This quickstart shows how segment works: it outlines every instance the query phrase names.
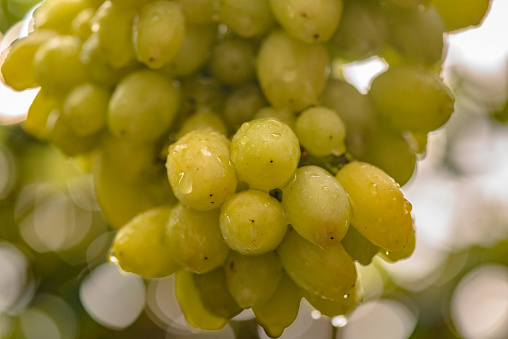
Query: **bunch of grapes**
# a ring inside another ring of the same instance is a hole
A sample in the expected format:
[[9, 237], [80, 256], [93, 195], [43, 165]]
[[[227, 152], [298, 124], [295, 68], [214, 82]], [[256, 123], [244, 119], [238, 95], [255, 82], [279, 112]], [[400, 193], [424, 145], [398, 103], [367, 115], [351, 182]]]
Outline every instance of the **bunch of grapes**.
[[[176, 274], [176, 295], [187, 322], [196, 328], [218, 330], [244, 309], [251, 308], [268, 335], [277, 337], [295, 320], [302, 297], [325, 316], [348, 315], [363, 299], [355, 265], [369, 265], [376, 254], [391, 263], [410, 256], [416, 244], [410, 205], [400, 189], [414, 174], [417, 154], [425, 152], [428, 133], [443, 126], [453, 113], [453, 97], [439, 75], [445, 47], [443, 33], [479, 24], [489, 7], [489, 0], [323, 0], [319, 1], [269, 0], [47, 0], [34, 12], [34, 31], [13, 43], [2, 67], [3, 80], [16, 91], [40, 86], [23, 127], [37, 138], [50, 142], [71, 157], [78, 158], [94, 176], [96, 195], [108, 223], [118, 231], [110, 252], [112, 260], [124, 270], [150, 279]], [[340, 65], [378, 55], [389, 63], [389, 69], [375, 78], [367, 96], [342, 79]]]

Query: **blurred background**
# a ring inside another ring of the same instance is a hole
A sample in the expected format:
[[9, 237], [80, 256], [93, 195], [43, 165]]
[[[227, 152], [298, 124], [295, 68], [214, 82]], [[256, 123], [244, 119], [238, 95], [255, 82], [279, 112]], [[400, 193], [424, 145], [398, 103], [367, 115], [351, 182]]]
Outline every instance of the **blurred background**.
[[[286, 330], [282, 338], [412, 339], [441, 338], [508, 339], [508, 80], [508, 0], [493, 0], [490, 12], [481, 26], [447, 36], [449, 48], [443, 71], [443, 77], [456, 95], [455, 113], [445, 127], [431, 134], [426, 153], [419, 160], [416, 176], [402, 188], [413, 206], [417, 235], [416, 250], [410, 259], [390, 265], [378, 258], [368, 267], [358, 266], [366, 300], [348, 317], [327, 318], [315, 312], [304, 302], [296, 322]], [[17, 122], [22, 121], [36, 90], [17, 93], [0, 85], [0, 339], [154, 338], [267, 338], [262, 329], [257, 327], [251, 312], [244, 311], [220, 332], [196, 332], [187, 326], [175, 300], [172, 277], [146, 281], [137, 276], [123, 273], [105, 260], [114, 234], [109, 231], [94, 196], [92, 178], [82, 170], [79, 162], [68, 160], [59, 151], [26, 135]], [[382, 60], [375, 58], [344, 66], [344, 77], [362, 92], [367, 92], [371, 78], [386, 68]], [[37, 1], [27, 0], [17, 13], [3, 16], [0, 28], [4, 33], [0, 42], [0, 51], [27, 29], [26, 21], [15, 25]]]

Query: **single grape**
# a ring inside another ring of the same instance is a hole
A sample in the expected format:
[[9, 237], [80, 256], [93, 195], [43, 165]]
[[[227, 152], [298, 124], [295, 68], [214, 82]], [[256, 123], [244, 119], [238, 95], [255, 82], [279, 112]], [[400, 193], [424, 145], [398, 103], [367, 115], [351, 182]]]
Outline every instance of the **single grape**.
[[205, 273], [211, 271], [224, 264], [230, 251], [228, 245], [224, 242], [219, 226], [219, 209], [205, 212], [193, 210], [180, 202], [172, 209], [167, 226], [167, 242], [171, 249], [176, 262], [186, 269], [196, 273]]
[[232, 86], [244, 84], [255, 79], [256, 47], [255, 42], [237, 38], [225, 39], [216, 44], [211, 53], [210, 68], [212, 75], [224, 83]]
[[485, 17], [489, 10], [492, 0], [432, 0], [432, 5], [436, 8], [443, 20], [447, 31], [453, 31], [479, 25]]
[[124, 271], [134, 273], [144, 277], [153, 278], [168, 276], [176, 272], [179, 268], [175, 261], [169, 248], [165, 241], [166, 227], [171, 209], [170, 207], [165, 206], [146, 211], [136, 216], [118, 231], [113, 242], [110, 254], [113, 257], [110, 259], [117, 263]]
[[301, 236], [315, 245], [324, 248], [329, 248], [333, 246], [341, 240], [347, 232], [351, 216], [351, 208], [346, 193], [337, 179], [321, 167], [315, 166], [305, 166], [299, 168], [296, 172], [295, 179], [282, 188], [283, 196], [282, 201], [282, 205], [287, 215], [289, 222], [293, 227]]
[[267, 105], [266, 99], [257, 84], [247, 84], [242, 86], [235, 88], [225, 100], [223, 111], [224, 120], [229, 127], [233, 134], [242, 124], [252, 119], [254, 114], [263, 107]]
[[280, 203], [266, 192], [250, 189], [236, 194], [227, 199], [221, 208], [220, 222], [220, 226], [224, 239], [230, 248], [244, 255], [257, 255], [274, 250], [280, 243], [284, 237], [287, 229], [287, 224], [284, 212]]
[[67, 0], [63, 1], [59, 0], [47, 0], [37, 7], [33, 14], [34, 20], [34, 29], [39, 30], [48, 29], [56, 31], [61, 34], [68, 34], [71, 29], [71, 24], [74, 18], [83, 10], [90, 7], [91, 3], [87, 0]]
[[386, 252], [380, 251], [377, 255], [389, 263], [392, 263], [409, 258], [413, 253], [415, 249], [416, 243], [415, 231], [413, 228], [413, 233], [411, 237], [410, 238], [408, 245], [403, 248], [402, 250], [398, 251], [391, 252], [389, 251], [384, 251]]
[[190, 132], [170, 146], [166, 164], [169, 181], [177, 198], [186, 205], [197, 210], [209, 210], [219, 208], [225, 200], [235, 192], [237, 180], [234, 168], [230, 160], [229, 151], [229, 142], [226, 137], [210, 128]]
[[217, 0], [219, 8], [218, 10], [219, 20], [223, 23], [236, 34], [241, 37], [245, 38], [262, 36], [266, 34], [274, 27], [276, 23], [270, 7], [269, 0]]
[[364, 297], [363, 289], [359, 285], [358, 281], [353, 288], [348, 292], [344, 295], [342, 299], [334, 301], [316, 296], [311, 294], [304, 290], [303, 292], [306, 300], [318, 311], [322, 314], [331, 318], [342, 315], [344, 316], [350, 313], [363, 301]]
[[289, 127], [281, 122], [275, 119], [268, 118], [244, 123], [233, 137], [230, 146], [231, 160], [235, 168], [239, 180], [248, 183], [251, 188], [267, 191], [280, 187], [290, 180], [293, 176], [298, 164], [300, 157], [300, 150], [297, 137]]
[[276, 109], [272, 107], [268, 106], [260, 109], [256, 113], [253, 117], [254, 120], [258, 119], [273, 118], [278, 120], [282, 122], [287, 125], [294, 131], [295, 121], [296, 119], [295, 114], [293, 111], [286, 109]]
[[179, 130], [177, 134], [177, 139], [179, 139], [188, 133], [192, 131], [203, 129], [210, 128], [218, 132], [223, 135], [227, 136], [227, 128], [225, 123], [221, 117], [217, 114], [215, 114], [205, 107], [201, 107], [203, 108], [198, 108], [198, 111], [185, 120]]
[[185, 21], [191, 24], [207, 24], [211, 23], [216, 20], [217, 12], [216, 0], [177, 0], [181, 7], [183, 11], [185, 17]]
[[374, 257], [380, 251], [379, 247], [373, 244], [367, 239], [358, 232], [354, 226], [350, 226], [345, 236], [341, 241], [344, 248], [353, 259], [361, 264], [365, 266], [369, 265]]
[[50, 132], [48, 124], [48, 119], [51, 113], [57, 106], [61, 104], [61, 98], [49, 95], [45, 91], [41, 89], [37, 94], [30, 106], [26, 119], [22, 125], [25, 131], [41, 140], [48, 140]]

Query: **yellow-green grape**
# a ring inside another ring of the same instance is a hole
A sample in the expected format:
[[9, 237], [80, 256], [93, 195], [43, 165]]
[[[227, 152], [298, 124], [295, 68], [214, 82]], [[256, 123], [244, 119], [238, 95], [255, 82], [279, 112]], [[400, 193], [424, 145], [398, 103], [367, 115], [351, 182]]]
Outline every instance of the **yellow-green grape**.
[[295, 126], [295, 132], [302, 146], [309, 152], [317, 156], [340, 155], [345, 153], [346, 149], [345, 145], [346, 129], [345, 125], [337, 113], [331, 109], [326, 107], [319, 106], [305, 109], [296, 119]]
[[443, 20], [447, 31], [452, 31], [472, 26], [476, 26], [480, 24], [486, 15], [490, 7], [492, 1], [488, 0], [432, 0], [432, 5], [436, 8]]
[[412, 60], [430, 65], [441, 63], [443, 56], [444, 44], [443, 35], [445, 28], [443, 21], [436, 10], [433, 6], [429, 6], [423, 10], [419, 8], [393, 11], [390, 16], [390, 26], [389, 43], [407, 60]]
[[348, 229], [351, 217], [351, 208], [346, 193], [337, 179], [321, 167], [315, 166], [305, 166], [298, 169], [294, 180], [282, 188], [282, 205], [290, 223], [301, 236], [313, 244], [322, 248], [330, 248], [340, 241], [345, 235]]
[[269, 107], [264, 107], [257, 111], [253, 118], [253, 119], [257, 119], [272, 118], [277, 119], [290, 127], [294, 132], [295, 121], [296, 119], [295, 114], [293, 111], [286, 109], [277, 109], [267, 106]]
[[334, 301], [316, 296], [311, 294], [306, 291], [303, 291], [305, 299], [318, 311], [322, 314], [331, 318], [342, 315], [347, 315], [353, 311], [364, 299], [364, 293], [362, 288], [359, 284], [358, 280], [354, 287], [348, 292], [344, 295], [342, 299]]
[[285, 108], [295, 111], [300, 111], [311, 105], [316, 104], [325, 86], [329, 71], [329, 56], [325, 47], [321, 44], [308, 44], [290, 37], [289, 35], [281, 30], [276, 30], [264, 40], [259, 51], [257, 63], [257, 76], [264, 94], [274, 108]]
[[172, 208], [166, 206], [149, 210], [138, 215], [121, 228], [116, 235], [110, 252], [111, 260], [119, 265], [124, 271], [134, 273], [147, 278], [157, 278], [171, 275], [177, 271], [179, 267], [176, 263], [168, 246], [165, 242], [166, 227], [171, 209]]
[[241, 37], [245, 38], [262, 36], [269, 32], [275, 25], [276, 23], [270, 7], [269, 0], [218, 0], [219, 8], [218, 12], [219, 20], [223, 23], [236, 34]]
[[71, 23], [71, 31], [72, 35], [76, 35], [83, 41], [87, 39], [92, 34], [91, 23], [90, 25], [91, 20], [95, 13], [94, 9], [89, 7], [82, 10], [78, 13]]
[[336, 30], [339, 24], [342, 14], [343, 4], [343, 0], [325, 0], [313, 1], [291, 0], [270, 0], [270, 4], [275, 18], [288, 34], [297, 39], [307, 43], [324, 42], [328, 41]]
[[217, 25], [213, 22], [212, 24], [196, 25], [188, 24], [186, 27], [182, 42], [176, 55], [166, 64], [159, 70], [164, 73], [174, 77], [186, 77], [191, 75], [203, 66], [208, 57], [216, 38], [217, 32]]
[[404, 196], [399, 186], [393, 179], [380, 169], [372, 165], [361, 162], [351, 162], [343, 167], [336, 176], [346, 191], [351, 201], [352, 213], [351, 223], [359, 232], [364, 237], [382, 249], [390, 251], [399, 251], [408, 245], [413, 231], [411, 211], [413, 206]]
[[428, 140], [428, 133], [424, 132], [410, 132], [408, 133], [404, 133], [403, 135], [406, 139], [414, 152], [417, 154], [424, 154], [426, 151]]
[[181, 91], [183, 95], [182, 100], [182, 106], [181, 111], [183, 116], [195, 113], [199, 108], [204, 106], [213, 111], [221, 112], [225, 97], [225, 93], [224, 89], [218, 80], [206, 74], [198, 74], [182, 81]]
[[164, 134], [170, 126], [177, 112], [180, 102], [180, 94], [179, 90], [171, 80], [154, 71], [148, 70], [139, 70], [131, 73], [122, 79], [114, 90], [110, 100], [107, 118], [107, 125], [110, 131], [113, 135], [135, 141], [143, 141], [154, 140]]
[[404, 8], [418, 8], [423, 5], [424, 6], [425, 6], [432, 0], [387, 0], [387, 2], [393, 5], [398, 6]]
[[243, 310], [235, 301], [228, 289], [226, 275], [224, 267], [221, 267], [209, 272], [201, 274], [193, 274], [195, 286], [199, 293], [203, 305], [212, 313], [225, 318], [229, 319], [237, 315]]
[[45, 30], [39, 30], [31, 33], [26, 37], [16, 40], [12, 43], [8, 53], [3, 62], [1, 69], [3, 79], [5, 83], [14, 89], [20, 91], [32, 88], [37, 87], [37, 82], [35, 78], [35, 71], [33, 63], [34, 56], [41, 45], [48, 40], [56, 36], [55, 31]]
[[389, 28], [389, 19], [378, 0], [345, 0], [342, 16], [338, 27], [328, 45], [333, 55], [349, 60], [363, 60], [367, 58], [380, 53], [383, 49], [387, 41]]
[[414, 150], [405, 138], [399, 133], [381, 125], [371, 135], [366, 144], [366, 148], [364, 152], [356, 155], [358, 160], [367, 162], [381, 169], [396, 181], [401, 186], [405, 185], [412, 177], [416, 167], [416, 155]]
[[79, 56], [81, 61], [84, 65], [86, 71], [86, 75], [89, 81], [93, 82], [106, 87], [111, 88], [115, 86], [120, 80], [122, 78], [137, 67], [135, 64], [120, 68], [114, 68], [110, 65], [102, 54], [99, 42], [99, 34], [96, 32], [91, 34], [83, 44]]
[[454, 99], [451, 92], [436, 74], [421, 68], [413, 67], [393, 66], [373, 80], [369, 94], [381, 118], [385, 119], [391, 126], [401, 131], [410, 130], [410, 131], [427, 132], [437, 129], [447, 122], [453, 111]]
[[117, 138], [107, 133], [103, 138], [99, 155], [103, 166], [109, 167], [117, 169], [117, 176], [126, 182], [133, 183], [139, 182], [151, 177], [161, 174], [165, 174], [164, 168], [162, 160], [158, 156], [158, 145], [151, 142], [139, 143]]
[[176, 197], [186, 205], [197, 210], [205, 210], [218, 209], [226, 199], [235, 192], [237, 181], [234, 168], [230, 160], [228, 138], [210, 128], [190, 132], [170, 146], [166, 164], [168, 178]]
[[208, 309], [203, 302], [194, 280], [194, 274], [186, 270], [182, 269], [175, 273], [175, 294], [185, 319], [190, 326], [205, 330], [219, 330], [227, 324], [229, 320], [228, 318], [217, 315]]
[[227, 129], [226, 125], [221, 117], [217, 114], [212, 113], [211, 111], [204, 107], [202, 108], [198, 108], [198, 111], [185, 120], [178, 132], [177, 137], [179, 139], [188, 133], [192, 131], [203, 129], [210, 128], [218, 132], [223, 135], [227, 135]]
[[99, 40], [99, 45], [100, 51], [109, 64], [116, 68], [127, 66], [135, 61], [135, 57], [133, 39], [133, 26], [135, 17], [137, 12], [135, 9], [122, 7], [107, 0], [98, 9], [93, 19], [92, 30], [98, 32]]
[[356, 261], [363, 265], [369, 265], [372, 261], [373, 257], [380, 251], [379, 247], [373, 244], [359, 233], [354, 226], [350, 226], [345, 236], [341, 241], [342, 245], [351, 257]]
[[33, 58], [33, 63], [36, 82], [49, 93], [58, 95], [66, 93], [70, 89], [79, 83], [85, 80], [85, 68], [79, 57], [79, 53], [81, 46], [81, 42], [79, 38], [72, 36], [56, 36], [43, 43], [37, 50]]
[[31, 104], [25, 121], [22, 125], [25, 131], [41, 140], [48, 140], [50, 132], [48, 128], [48, 118], [55, 107], [60, 104], [61, 99], [58, 97], [48, 95], [42, 88], [37, 94]]
[[134, 48], [137, 60], [145, 64], [150, 68], [155, 69], [161, 68], [165, 64], [172, 60], [177, 54], [182, 43], [185, 32], [185, 20], [181, 7], [175, 2], [158, 0], [147, 4], [141, 7], [135, 22], [133, 34]]
[[397, 261], [409, 258], [413, 253], [415, 249], [416, 243], [415, 231], [413, 228], [413, 232], [409, 242], [407, 246], [406, 246], [401, 250], [392, 252], [388, 251], [382, 252], [384, 251], [381, 251], [377, 255], [386, 261], [392, 263], [397, 262]]
[[280, 337], [286, 328], [294, 322], [298, 314], [302, 294], [301, 290], [285, 272], [283, 272], [282, 277], [272, 297], [265, 302], [261, 304], [253, 306], [252, 309], [256, 317], [256, 321], [263, 327], [268, 336], [273, 338]]
[[284, 237], [287, 229], [287, 224], [284, 212], [280, 203], [266, 192], [250, 189], [236, 194], [227, 199], [221, 208], [220, 221], [220, 225], [221, 231], [226, 242], [230, 248], [244, 255], [257, 255], [274, 250], [280, 243]]
[[244, 123], [252, 119], [253, 116], [258, 110], [267, 105], [267, 103], [262, 93], [257, 84], [249, 84], [237, 88], [227, 97], [224, 105], [223, 112], [224, 118], [226, 123], [230, 128], [234, 132]]
[[118, 229], [127, 223], [134, 217], [140, 213], [157, 206], [168, 204], [172, 204], [176, 202], [175, 196], [173, 196], [165, 175], [154, 175], [135, 181], [127, 181], [122, 174], [126, 167], [116, 167], [122, 163], [104, 161], [101, 157], [97, 157], [93, 168], [94, 184], [96, 196], [102, 211], [109, 225], [114, 229]]
[[346, 137], [345, 142], [347, 151], [356, 156], [364, 151], [367, 143], [376, 127], [376, 114], [374, 106], [369, 97], [360, 93], [355, 87], [343, 80], [335, 79], [330, 79], [328, 82], [323, 94], [322, 105], [329, 107], [337, 113], [346, 126]]
[[293, 279], [295, 283], [306, 290], [311, 294], [335, 301], [340, 301], [354, 286], [357, 280], [357, 275], [355, 263], [339, 242], [328, 249], [322, 249], [301, 237], [295, 230], [289, 230], [285, 238], [277, 250], [283, 266], [288, 275]]
[[297, 137], [291, 129], [283, 123], [275, 119], [267, 118], [244, 123], [233, 137], [230, 145], [231, 159], [235, 168], [239, 180], [248, 183], [249, 187], [265, 191], [280, 187], [289, 181], [293, 176], [298, 164], [300, 157], [300, 149]]
[[[116, 6], [127, 8], [132, 8], [137, 9], [141, 7], [147, 3], [154, 1], [152, 0], [109, 0]], [[99, 1], [101, 0], [97, 0], [95, 1]]]
[[217, 12], [216, 0], [177, 0], [181, 7], [183, 11], [185, 17], [185, 21], [191, 24], [207, 24], [212, 22], [216, 20]]
[[63, 111], [69, 121], [71, 127], [76, 134], [80, 136], [90, 135], [100, 131], [106, 127], [106, 117], [110, 96], [110, 92], [106, 89], [100, 86], [90, 83], [84, 83], [73, 88], [64, 100]]
[[279, 259], [273, 251], [256, 256], [245, 256], [235, 252], [231, 252], [225, 266], [228, 287], [233, 297], [239, 306], [243, 308], [247, 308], [262, 304], [268, 301], [274, 294], [282, 277], [283, 270]]
[[253, 42], [243, 39], [236, 38], [234, 39], [226, 39], [218, 43], [212, 50], [210, 64], [210, 68], [212, 75], [227, 85], [239, 85], [247, 83], [255, 78], [256, 48]]
[[71, 24], [75, 17], [83, 10], [90, 7], [92, 4], [87, 0], [45, 0], [34, 12], [34, 27], [36, 30], [47, 29], [54, 30], [61, 34], [68, 34], [71, 28]]
[[211, 271], [224, 264], [228, 256], [230, 249], [224, 241], [219, 226], [219, 210], [205, 211], [204, 212], [191, 209], [180, 202], [172, 209], [167, 226], [167, 242], [173, 252], [174, 257], [177, 263], [189, 270], [196, 273], [205, 273]]
[[73, 156], [91, 151], [99, 143], [100, 139], [97, 134], [82, 136], [75, 133], [68, 118], [62, 112], [61, 108], [57, 106], [53, 109], [48, 117], [47, 127], [49, 132], [49, 136], [48, 140], [65, 154], [68, 156]]

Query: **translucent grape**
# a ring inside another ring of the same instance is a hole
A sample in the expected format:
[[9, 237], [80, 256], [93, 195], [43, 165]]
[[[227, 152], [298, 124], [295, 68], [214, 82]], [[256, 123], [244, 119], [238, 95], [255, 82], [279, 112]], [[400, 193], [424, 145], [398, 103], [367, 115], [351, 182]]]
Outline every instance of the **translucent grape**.
[[492, 1], [488, 0], [432, 0], [432, 5], [436, 8], [443, 20], [446, 27], [447, 31], [452, 31], [472, 26], [476, 26], [480, 24], [488, 12]]
[[245, 38], [261, 36], [269, 32], [275, 25], [275, 20], [273, 17], [270, 7], [269, 0], [218, 0], [219, 8], [218, 13], [220, 21], [225, 24], [236, 34], [241, 37]]
[[342, 245], [351, 257], [356, 261], [363, 265], [369, 265], [374, 257], [379, 251], [379, 247], [373, 244], [358, 232], [355, 227], [351, 226], [345, 236], [341, 241]]
[[255, 78], [256, 48], [253, 41], [247, 41], [243, 39], [225, 39], [217, 44], [213, 49], [210, 62], [210, 68], [213, 76], [228, 85], [238, 85], [247, 83]]

